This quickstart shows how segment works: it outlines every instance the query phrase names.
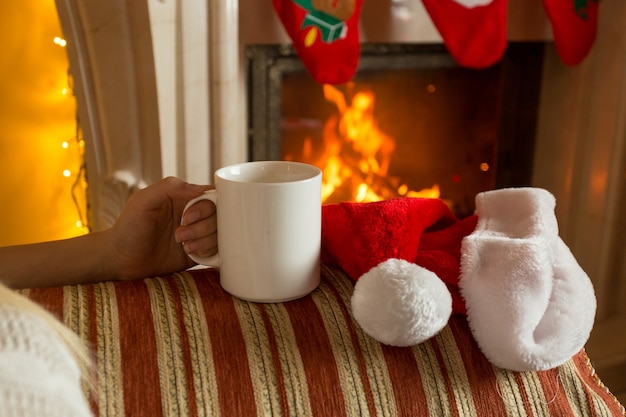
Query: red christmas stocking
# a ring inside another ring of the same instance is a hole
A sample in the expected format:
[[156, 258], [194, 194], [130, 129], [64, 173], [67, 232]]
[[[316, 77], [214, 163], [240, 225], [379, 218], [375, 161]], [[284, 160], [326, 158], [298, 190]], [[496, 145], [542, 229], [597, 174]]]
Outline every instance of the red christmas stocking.
[[358, 23], [361, 5], [363, 0], [272, 0], [275, 9], [280, 18], [283, 25], [293, 42], [295, 49], [303, 63], [313, 78], [319, 83], [340, 84], [349, 81], [353, 76], [357, 68], [360, 52]]
[[441, 35], [448, 50], [459, 65], [471, 68], [484, 68], [494, 64], [500, 60], [503, 55], [507, 45], [506, 20], [507, 0], [423, 0], [424, 5], [437, 29]]
[[584, 59], [591, 48], [595, 40], [597, 28], [597, 21], [599, 0], [543, 0], [544, 7], [551, 22], [555, 45], [557, 52], [564, 63], [568, 65], [576, 65]]

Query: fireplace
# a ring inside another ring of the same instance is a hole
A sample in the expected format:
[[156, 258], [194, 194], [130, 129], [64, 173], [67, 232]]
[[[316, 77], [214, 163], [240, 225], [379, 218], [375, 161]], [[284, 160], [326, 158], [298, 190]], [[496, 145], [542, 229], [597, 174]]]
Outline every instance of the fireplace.
[[[214, 169], [247, 160], [280, 157], [280, 152], [269, 138], [276, 138], [282, 122], [268, 119], [270, 108], [281, 105], [283, 94], [262, 96], [283, 70], [281, 66], [269, 72], [275, 64], [290, 61], [300, 64], [288, 45], [289, 41], [272, 8], [262, 1], [230, 0], [215, 2], [84, 2], [70, 0], [57, 2], [68, 48], [90, 175], [89, 182], [94, 231], [108, 228], [132, 191], [163, 176], [176, 175], [191, 182], [210, 183]], [[598, 319], [588, 349], [596, 368], [609, 387], [623, 391], [626, 386], [626, 338], [620, 337], [626, 325], [626, 282], [624, 257], [624, 225], [626, 146], [626, 54], [626, 32], [622, 31], [626, 13], [626, 2], [605, 2], [601, 10], [597, 41], [589, 57], [576, 68], [563, 65], [550, 42], [551, 33], [541, 1], [508, 0], [509, 50], [534, 46], [517, 42], [546, 41], [537, 129], [533, 121], [536, 108], [523, 103], [534, 101], [527, 93], [537, 86], [536, 55], [508, 54], [499, 66], [504, 71], [496, 153], [495, 187], [518, 184], [546, 188], [556, 196], [560, 234], [595, 284], [598, 301]], [[442, 41], [419, 1], [364, 2], [361, 15], [364, 52], [372, 44], [420, 44], [425, 47]], [[255, 44], [279, 49], [263, 68], [251, 56]], [[265, 72], [265, 78], [254, 77], [254, 88], [261, 88], [261, 95], [252, 91], [247, 78]], [[285, 72], [289, 74], [304, 71], [300, 67]], [[371, 59], [363, 55], [362, 66]], [[389, 65], [396, 60], [388, 53]], [[448, 193], [441, 183], [441, 194]]]
[[511, 43], [503, 60], [495, 66], [482, 70], [460, 68], [441, 45], [425, 44], [363, 44], [357, 73], [351, 82], [338, 86], [317, 84], [309, 75], [290, 45], [251, 45], [247, 47], [249, 82], [249, 160], [283, 159], [312, 163], [324, 171], [323, 201], [327, 203], [343, 201], [373, 201], [404, 196], [441, 197], [461, 218], [474, 212], [474, 196], [481, 191], [508, 186], [530, 185], [544, 44], [540, 42]]

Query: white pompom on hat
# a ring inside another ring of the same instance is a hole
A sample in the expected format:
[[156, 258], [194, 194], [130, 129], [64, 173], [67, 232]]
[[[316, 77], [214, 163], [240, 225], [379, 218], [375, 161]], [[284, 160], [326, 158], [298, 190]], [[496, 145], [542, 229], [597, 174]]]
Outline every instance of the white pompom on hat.
[[356, 283], [352, 299], [352, 306], [354, 317], [362, 328], [380, 342], [395, 346], [410, 346], [418, 344], [434, 336], [448, 323], [452, 310], [452, 298], [445, 284], [432, 272], [413, 263], [393, 258], [383, 262], [366, 273]]

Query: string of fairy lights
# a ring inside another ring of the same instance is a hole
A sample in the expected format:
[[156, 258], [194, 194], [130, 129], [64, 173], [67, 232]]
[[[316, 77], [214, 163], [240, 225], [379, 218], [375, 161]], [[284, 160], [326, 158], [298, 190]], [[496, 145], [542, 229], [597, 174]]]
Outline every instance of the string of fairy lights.
[[[75, 225], [84, 235], [91, 231], [90, 224], [88, 218], [88, 200], [87, 196], [88, 190], [88, 185], [86, 172], [85, 153], [85, 143], [79, 121], [78, 112], [76, 112], [74, 137], [61, 141], [61, 147], [68, 152], [74, 150], [76, 151], [79, 162], [79, 166], [77, 170], [73, 170], [69, 168], [64, 168], [61, 173], [63, 177], [73, 180], [71, 187], [71, 197], [77, 213], [77, 218]], [[67, 75], [67, 86], [62, 89], [61, 94], [75, 98], [71, 72], [68, 68]], [[53, 38], [53, 43], [64, 49], [67, 45], [67, 41], [61, 37], [58, 36]]]

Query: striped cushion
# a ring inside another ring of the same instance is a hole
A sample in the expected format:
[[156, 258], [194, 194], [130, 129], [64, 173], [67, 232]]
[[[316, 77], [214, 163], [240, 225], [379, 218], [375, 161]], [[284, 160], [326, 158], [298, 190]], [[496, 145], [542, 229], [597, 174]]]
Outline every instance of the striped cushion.
[[99, 397], [90, 399], [96, 416], [106, 416], [351, 416], [545, 416], [623, 416], [624, 410], [595, 374], [583, 350], [560, 368], [538, 373], [515, 373], [493, 367], [478, 350], [463, 317], [456, 315], [438, 336], [414, 348], [398, 348], [381, 345], [362, 332], [351, 316], [349, 301], [353, 288], [351, 281], [340, 271], [324, 266], [322, 284], [311, 295], [295, 301], [279, 304], [257, 304], [233, 298], [220, 289], [218, 273], [212, 270], [200, 270], [131, 282], [115, 282], [30, 290], [27, 295], [64, 319], [65, 323], [95, 348], [99, 375]]

